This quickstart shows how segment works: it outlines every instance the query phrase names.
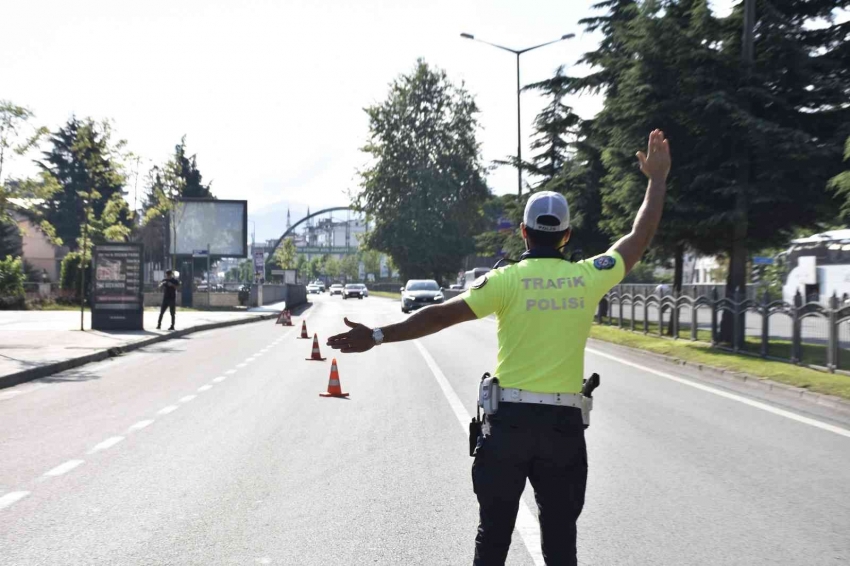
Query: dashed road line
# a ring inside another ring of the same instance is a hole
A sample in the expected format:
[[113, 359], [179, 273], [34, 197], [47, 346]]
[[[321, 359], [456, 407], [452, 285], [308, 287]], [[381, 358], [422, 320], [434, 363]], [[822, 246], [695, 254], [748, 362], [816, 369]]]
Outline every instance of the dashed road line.
[[236, 368], [243, 368], [247, 366], [249, 364], [242, 362], [244, 363], [237, 364]]
[[219, 376], [213, 379], [212, 381], [215, 383], [220, 383], [227, 379], [227, 376], [222, 375], [224, 376]]
[[170, 405], [166, 407], [157, 412], [161, 415], [166, 415], [171, 413], [179, 408], [177, 405]]
[[29, 491], [17, 491], [8, 493], [0, 497], [0, 510], [1, 510], [10, 506], [31, 494]]
[[211, 389], [212, 389], [213, 386], [208, 384], [200, 387], [199, 387], [197, 391], [200, 392], [205, 392]]
[[236, 369], [226, 370], [225, 374], [230, 375], [232, 375], [238, 372], [235, 370]]
[[93, 454], [100, 451], [106, 450], [114, 446], [124, 440], [124, 436], [115, 436], [109, 438], [94, 446], [87, 454]]
[[134, 432], [142, 429], [148, 426], [154, 422], [153, 420], [142, 420], [129, 427], [129, 432]]
[[187, 403], [191, 401], [196, 398], [196, 395], [188, 395], [183, 397], [178, 401], [182, 403]]
[[62, 475], [72, 470], [85, 462], [82, 460], [70, 460], [48, 471], [43, 475], [53, 477]]

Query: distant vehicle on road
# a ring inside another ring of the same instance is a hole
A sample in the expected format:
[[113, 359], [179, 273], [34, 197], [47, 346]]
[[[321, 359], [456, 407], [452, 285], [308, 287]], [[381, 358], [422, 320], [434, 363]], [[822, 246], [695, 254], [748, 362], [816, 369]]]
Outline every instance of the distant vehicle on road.
[[464, 284], [463, 289], [469, 289], [476, 280], [480, 277], [491, 271], [491, 268], [476, 268], [465, 272], [464, 279]]
[[334, 295], [338, 294], [342, 296], [343, 294], [343, 285], [339, 284], [332, 284], [329, 290], [330, 291], [330, 295]]
[[409, 280], [405, 286], [401, 288], [401, 309], [403, 313], [407, 313], [425, 306], [442, 303], [444, 301], [443, 290], [434, 280]]
[[320, 293], [324, 293], [326, 289], [325, 283], [323, 281], [316, 279], [318, 280], [313, 281], [312, 284], [318, 287]]
[[463, 285], [457, 284], [453, 284], [451, 285], [450, 286], [450, 290], [462, 290], [464, 289]]
[[315, 283], [311, 283], [306, 286], [306, 288], [307, 292], [311, 294], [320, 294], [323, 290], [320, 286]]
[[362, 299], [366, 296], [368, 296], [368, 292], [366, 290], [365, 285], [359, 284], [346, 284], [343, 290], [343, 299], [351, 298], [355, 298]]

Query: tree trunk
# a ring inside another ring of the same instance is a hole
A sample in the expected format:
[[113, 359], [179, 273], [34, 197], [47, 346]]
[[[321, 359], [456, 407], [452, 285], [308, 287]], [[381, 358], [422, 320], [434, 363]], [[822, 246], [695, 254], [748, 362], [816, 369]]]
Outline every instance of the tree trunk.
[[[684, 244], [679, 243], [675, 248], [674, 266], [673, 297], [681, 296], [682, 292], [683, 278]], [[676, 315], [675, 309], [672, 309], [670, 315], [670, 319], [668, 323], [667, 332], [667, 336], [673, 336], [674, 332], [674, 318]]]

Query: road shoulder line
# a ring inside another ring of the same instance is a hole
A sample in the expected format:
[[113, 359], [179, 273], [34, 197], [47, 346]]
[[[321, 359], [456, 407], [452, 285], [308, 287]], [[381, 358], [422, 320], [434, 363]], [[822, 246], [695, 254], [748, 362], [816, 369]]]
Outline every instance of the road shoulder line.
[[[522, 497], [516, 520], [515, 529], [520, 535], [524, 545], [536, 566], [545, 566], [545, 562], [542, 554], [541, 541], [539, 533], [539, 524], [524, 498]], [[468, 425], [472, 417], [468, 414], [459, 397], [435, 361], [419, 339], [413, 341], [441, 389], [465, 434], [468, 434]], [[529, 488], [528, 481], [525, 488]]]
[[586, 352], [609, 359], [618, 363], [632, 367], [684, 385], [750, 406], [783, 417], [846, 437], [850, 439], [850, 430], [826, 423], [766, 404], [762, 402], [750, 399], [738, 394], [726, 391], [689, 379], [680, 377], [633, 362], [621, 358], [592, 348], [585, 348]]

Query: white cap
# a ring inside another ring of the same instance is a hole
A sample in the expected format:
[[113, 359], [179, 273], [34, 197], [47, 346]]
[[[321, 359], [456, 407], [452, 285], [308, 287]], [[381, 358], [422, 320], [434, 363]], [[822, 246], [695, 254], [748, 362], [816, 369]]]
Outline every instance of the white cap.
[[[541, 191], [531, 195], [525, 208], [524, 215], [524, 222], [527, 228], [540, 231], [549, 232], [560, 232], [569, 229], [570, 225], [570, 216], [568, 203], [564, 196], [558, 193], [550, 191]], [[550, 216], [556, 218], [560, 223], [554, 226], [539, 224], [538, 219], [543, 216]]]

